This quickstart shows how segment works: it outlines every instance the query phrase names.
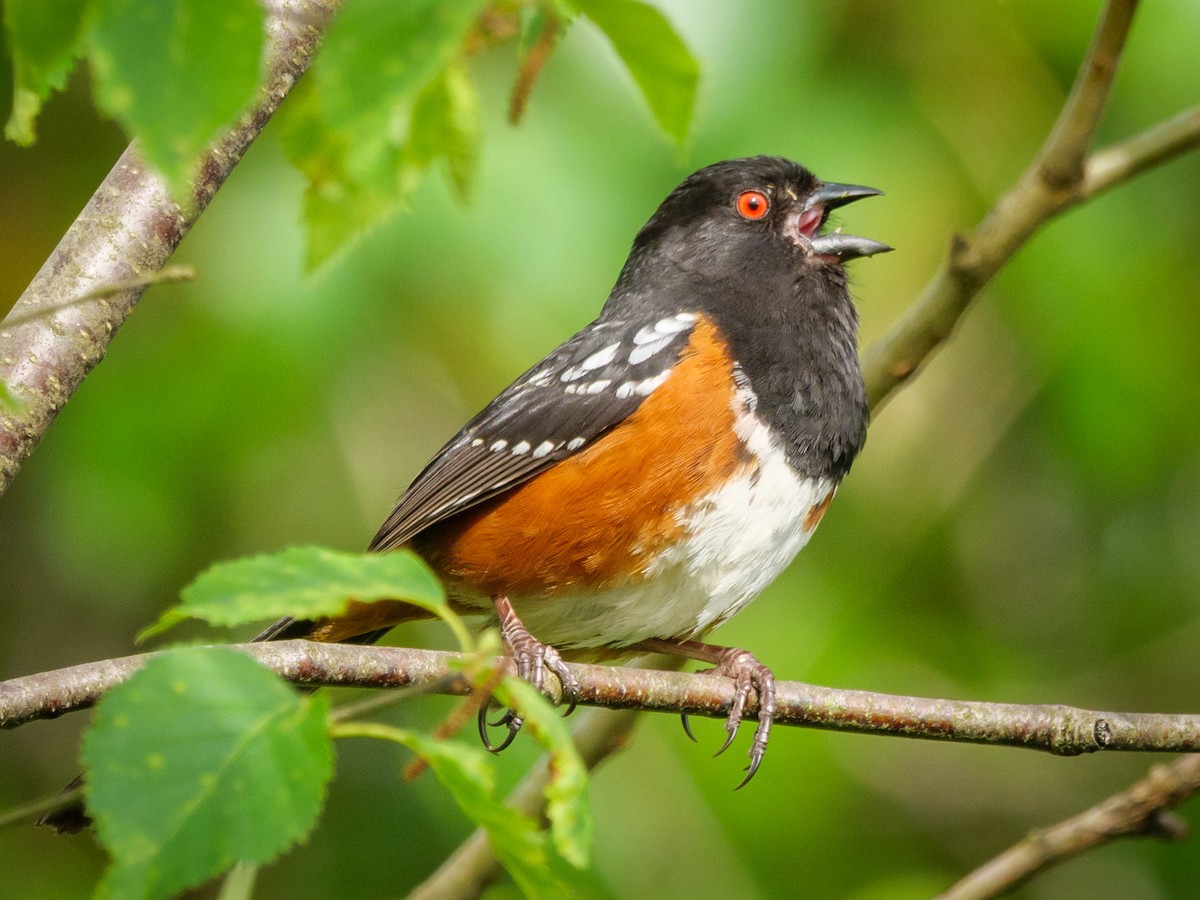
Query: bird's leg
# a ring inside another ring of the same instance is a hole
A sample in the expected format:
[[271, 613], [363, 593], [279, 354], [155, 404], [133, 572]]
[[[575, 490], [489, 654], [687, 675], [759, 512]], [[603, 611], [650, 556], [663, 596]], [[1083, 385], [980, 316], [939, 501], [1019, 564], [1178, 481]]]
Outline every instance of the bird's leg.
[[[523, 624], [507, 596], [498, 593], [491, 598], [498, 620], [503, 643], [516, 665], [518, 676], [544, 693], [544, 675], [546, 670], [553, 672], [560, 682], [562, 696], [569, 701], [568, 716], [574, 709], [579, 686], [575, 677], [567, 667], [558, 651], [553, 647], [537, 640]], [[500, 752], [510, 744], [523, 725], [523, 718], [512, 709], [507, 710], [499, 720], [490, 724], [487, 720], [487, 704], [480, 708], [478, 720], [480, 735], [485, 747], [492, 752]], [[499, 746], [493, 746], [487, 734], [488, 724], [495, 726], [504, 725], [509, 732]]]
[[[771, 670], [746, 650], [716, 646], [689, 640], [649, 639], [636, 644], [632, 649], [675, 655], [713, 664], [714, 668], [703, 671], [730, 678], [734, 681], [735, 693], [725, 725], [727, 733], [726, 739], [715, 755], [723, 753], [732, 743], [740, 726], [751, 690], [756, 692], [758, 700], [758, 724], [749, 753], [750, 762], [746, 774], [738, 788], [745, 786], [755, 775], [764, 757], [776, 709], [774, 676]], [[692, 737], [686, 713], [683, 717], [685, 731]]]

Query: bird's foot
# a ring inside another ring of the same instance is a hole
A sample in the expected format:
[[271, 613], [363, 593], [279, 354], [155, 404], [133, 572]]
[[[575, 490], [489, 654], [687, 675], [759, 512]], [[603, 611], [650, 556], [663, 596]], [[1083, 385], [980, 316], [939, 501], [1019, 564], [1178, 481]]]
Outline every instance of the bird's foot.
[[755, 775], [764, 757], [776, 709], [775, 694], [775, 679], [772, 671], [749, 652], [738, 648], [724, 648], [714, 669], [709, 672], [731, 678], [735, 685], [734, 699], [725, 723], [727, 738], [715, 755], [720, 755], [731, 745], [739, 729], [744, 713], [746, 703], [753, 689], [758, 699], [758, 723], [748, 755], [750, 760], [745, 776], [736, 789], [744, 787]]
[[[642, 642], [636, 647], [647, 651], [672, 654], [711, 663], [712, 669], [702, 670], [702, 674], [715, 674], [733, 679], [735, 688], [734, 696], [725, 724], [727, 737], [715, 755], [720, 755], [732, 744], [740, 727], [751, 692], [756, 692], [758, 703], [758, 723], [748, 755], [750, 760], [745, 776], [736, 788], [743, 788], [756, 774], [764, 757], [776, 710], [775, 679], [772, 671], [749, 652], [738, 648], [726, 648], [688, 640], [668, 640], [654, 639]], [[688, 717], [685, 712], [681, 717], [685, 732], [691, 740], [696, 740], [691, 730]]]
[[[559, 680], [562, 698], [568, 701], [567, 716], [575, 709], [579, 687], [578, 682], [555, 648], [536, 639], [523, 624], [508, 598], [500, 593], [491, 598], [498, 618], [503, 644], [516, 665], [518, 676], [545, 694], [545, 671], [553, 673]], [[484, 746], [493, 753], [498, 753], [510, 745], [523, 725], [523, 719], [515, 710], [507, 709], [497, 721], [489, 722], [487, 718], [489, 704], [485, 704], [479, 709], [478, 720], [479, 732]], [[492, 744], [488, 732], [489, 727], [506, 727], [507, 733], [499, 745]]]

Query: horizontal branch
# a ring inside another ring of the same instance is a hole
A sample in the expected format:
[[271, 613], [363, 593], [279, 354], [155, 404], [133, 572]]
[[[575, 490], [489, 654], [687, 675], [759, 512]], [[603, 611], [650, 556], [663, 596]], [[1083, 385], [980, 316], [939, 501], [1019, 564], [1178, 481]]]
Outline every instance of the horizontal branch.
[[[1200, 752], [1200, 716], [1092, 711], [1061, 705], [1026, 705], [909, 697], [780, 681], [777, 685], [777, 723], [849, 732], [1033, 748], [1064, 756], [1103, 750]], [[467, 694], [471, 685], [455, 668], [462, 656], [442, 651], [319, 643], [297, 640], [234, 645], [290, 681], [308, 685], [371, 687], [425, 686], [443, 693]], [[617, 709], [637, 709], [716, 718], [725, 718], [734, 698], [730, 679], [695, 674], [595, 665], [570, 664], [581, 685], [579, 704]], [[142, 654], [18, 678], [0, 684], [0, 727], [10, 727], [89, 706], [110, 687], [124, 680], [154, 654]], [[752, 719], [757, 711], [752, 703], [746, 714]]]

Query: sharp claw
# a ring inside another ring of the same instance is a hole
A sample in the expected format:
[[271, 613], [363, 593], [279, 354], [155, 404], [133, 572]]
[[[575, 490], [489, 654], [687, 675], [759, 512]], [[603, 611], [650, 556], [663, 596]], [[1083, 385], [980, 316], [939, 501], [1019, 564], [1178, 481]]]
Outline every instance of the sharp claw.
[[719, 749], [713, 754], [714, 758], [724, 753], [732, 744], [737, 734], [737, 727], [736, 724], [733, 728], [729, 729], [725, 740]]
[[[734, 742], [744, 715], [745, 708], [752, 692], [756, 695], [758, 724], [748, 756], [750, 761], [744, 777], [735, 789], [740, 789], [750, 782], [759, 769], [764, 758], [770, 732], [776, 714], [775, 679], [772, 671], [749, 652], [735, 648], [723, 648], [688, 640], [655, 640], [642, 643], [655, 651], [676, 652], [686, 657], [717, 663], [712, 669], [703, 670], [696, 674], [713, 674], [731, 679], [734, 684], [734, 693], [725, 722], [726, 738], [714, 756], [723, 754]], [[685, 733], [695, 742], [687, 714], [681, 714], [681, 720]]]
[[756, 754], [752, 752], [750, 757], [751, 761], [747, 767], [745, 776], [734, 790], [740, 790], [748, 784], [757, 772], [763, 758], [762, 752]]
[[687, 713], [681, 713], [680, 717], [683, 729], [688, 738], [690, 738], [693, 743], [698, 743], [698, 741], [691, 729], [689, 717]]
[[[489, 722], [487, 718], [489, 706], [486, 702], [481, 706], [477, 715], [478, 732], [484, 747], [491, 753], [497, 754], [509, 747], [523, 726], [523, 720], [510, 710], [506, 710], [500, 718], [493, 722]], [[505, 726], [508, 732], [504, 740], [498, 745], [492, 744], [487, 728]]]
[[[539, 691], [544, 693], [545, 672], [549, 669], [558, 679], [561, 686], [561, 697], [570, 703], [563, 717], [568, 716], [575, 710], [579, 693], [579, 684], [556, 649], [537, 640], [522, 624], [507, 597], [497, 595], [492, 598], [500, 624], [502, 639], [506, 649], [515, 662], [518, 676]], [[510, 745], [523, 725], [523, 719], [512, 710], [508, 710], [495, 722], [487, 723], [487, 706], [480, 707], [479, 730], [484, 746], [493, 753], [498, 753]], [[497, 748], [492, 746], [486, 730], [489, 725], [493, 727], [506, 726], [509, 734]]]

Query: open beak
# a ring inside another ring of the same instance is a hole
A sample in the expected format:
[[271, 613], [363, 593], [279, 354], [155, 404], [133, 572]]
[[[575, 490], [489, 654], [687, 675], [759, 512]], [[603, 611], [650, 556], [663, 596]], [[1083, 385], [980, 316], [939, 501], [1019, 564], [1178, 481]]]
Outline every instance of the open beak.
[[[833, 257], [842, 262], [857, 258], [870, 256], [892, 250], [890, 246], [867, 238], [835, 232], [813, 237], [810, 243], [814, 255]], [[836, 183], [824, 183], [810, 195], [812, 204], [820, 203], [827, 209], [833, 209], [866, 197], [882, 195], [882, 191], [870, 187]]]

